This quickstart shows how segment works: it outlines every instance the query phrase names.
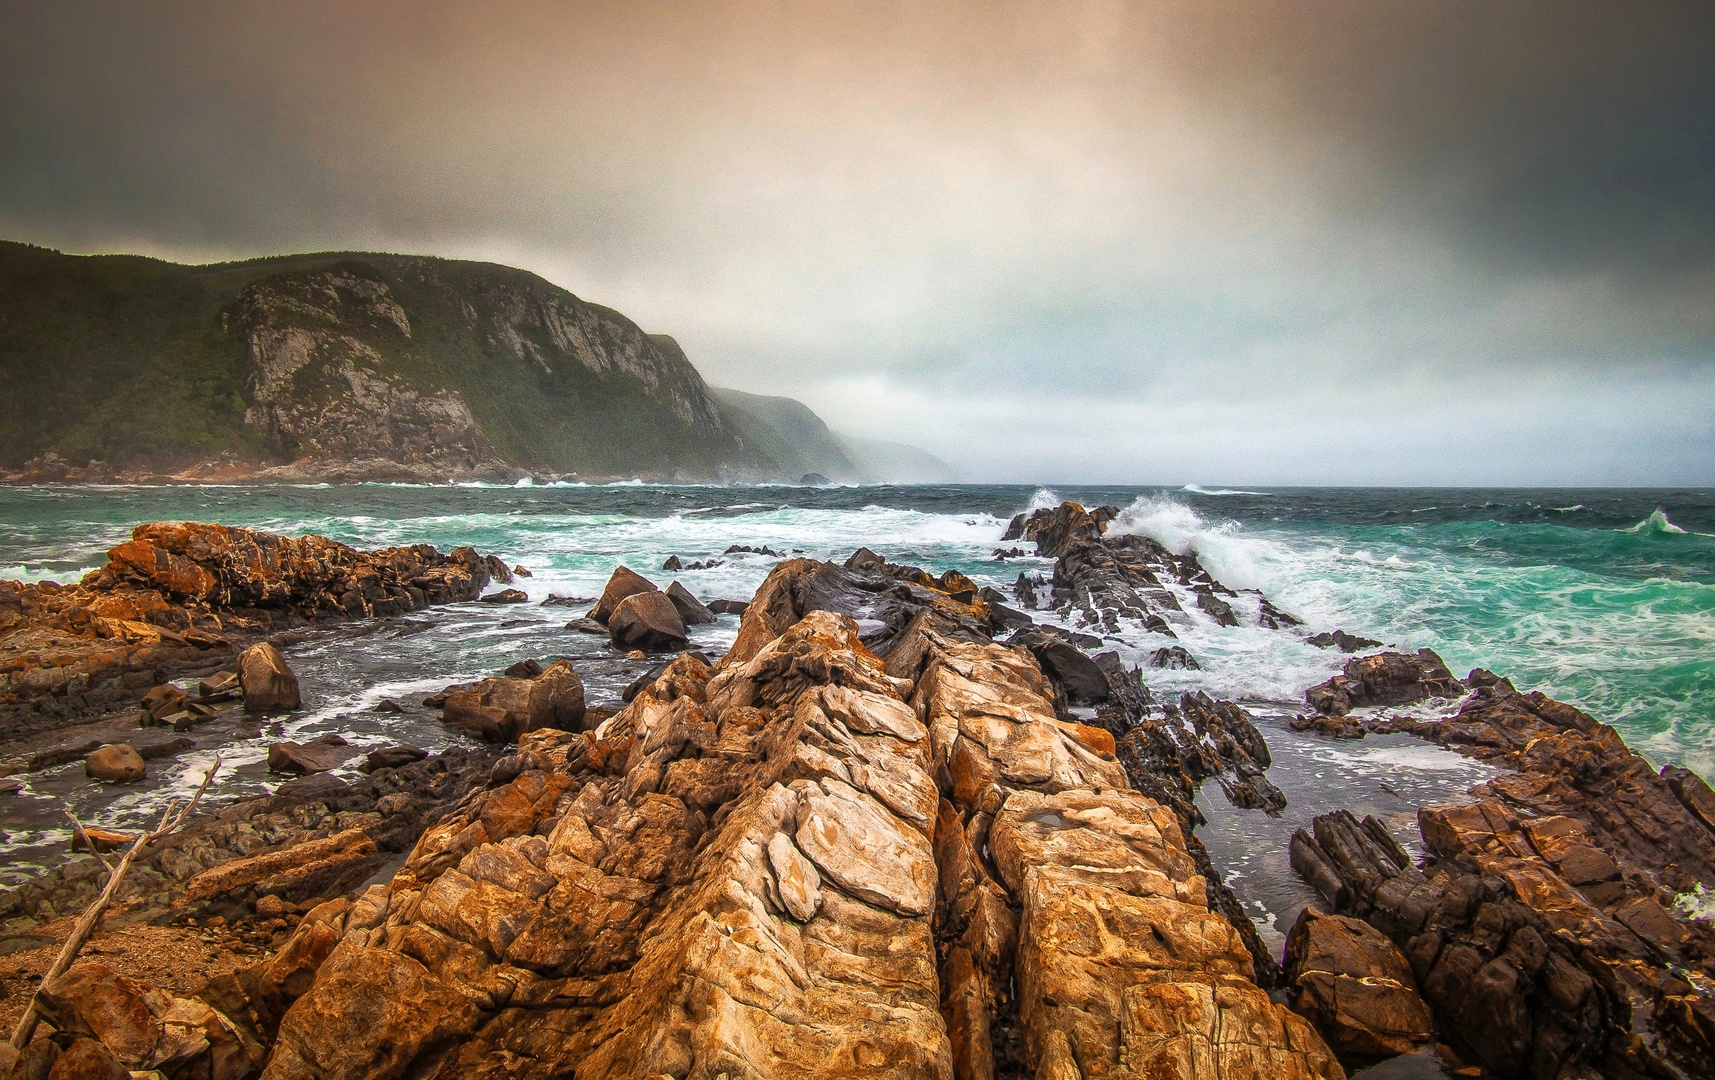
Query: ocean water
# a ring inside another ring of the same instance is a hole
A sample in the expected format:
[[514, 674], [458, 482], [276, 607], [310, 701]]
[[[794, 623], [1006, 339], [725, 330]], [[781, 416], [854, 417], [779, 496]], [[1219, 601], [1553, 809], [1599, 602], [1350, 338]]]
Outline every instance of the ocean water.
[[[104, 562], [104, 552], [141, 520], [209, 520], [292, 533], [317, 532], [361, 547], [429, 540], [445, 549], [468, 543], [529, 567], [535, 576], [518, 582], [536, 601], [552, 593], [593, 596], [620, 562], [655, 576], [667, 555], [703, 561], [738, 543], [841, 559], [860, 544], [937, 572], [953, 566], [981, 582], [1006, 587], [1021, 571], [1046, 572], [1047, 560], [991, 558], [1011, 514], [1065, 498], [1124, 507], [1115, 529], [1148, 535], [1179, 551], [1195, 551], [1218, 579], [1235, 588], [1257, 588], [1317, 630], [1337, 627], [1406, 647], [1435, 647], [1458, 673], [1479, 664], [1578, 705], [1619, 729], [1650, 760], [1715, 771], [1715, 491], [1291, 489], [1265, 492], [1191, 486], [1181, 489], [950, 487], [430, 487], [361, 485], [334, 487], [20, 488], [0, 490], [0, 578], [71, 580]], [[1197, 689], [1258, 701], [1289, 702], [1340, 666], [1342, 656], [1304, 645], [1296, 634], [1245, 627], [1223, 630], [1192, 612], [1176, 630], [1205, 670], [1153, 674], [1159, 690]], [[677, 574], [699, 595], [747, 599], [774, 562], [767, 556], [738, 555], [717, 568]], [[1142, 654], [1162, 643], [1146, 634], [1114, 645]], [[444, 642], [449, 658], [470, 645]]]
[[[530, 605], [462, 605], [313, 634], [288, 652], [304, 687], [306, 710], [265, 726], [201, 733], [198, 749], [154, 770], [148, 783], [122, 791], [84, 782], [78, 765], [27, 776], [27, 790], [0, 813], [0, 877], [14, 877], [54, 857], [66, 841], [61, 802], [111, 828], [140, 824], [170, 793], [191, 789], [217, 750], [227, 764], [216, 802], [265, 790], [267, 743], [335, 731], [362, 749], [403, 740], [435, 751], [456, 740], [419, 701], [441, 685], [493, 674], [523, 656], [574, 658], [595, 704], [616, 704], [620, 691], [648, 665], [615, 656], [603, 640], [564, 629], [584, 608], [540, 605], [551, 594], [593, 598], [621, 562], [665, 585], [674, 576], [702, 598], [748, 599], [776, 561], [771, 556], [722, 553], [734, 543], [842, 560], [860, 545], [937, 573], [950, 567], [1005, 590], [1022, 571], [1047, 575], [1049, 560], [992, 557], [1012, 514], [1069, 498], [1124, 508], [1113, 529], [1149, 535], [1179, 552], [1193, 551], [1229, 587], [1258, 589], [1308, 624], [1295, 631], [1218, 627], [1192, 605], [1172, 625], [1202, 671], [1145, 671], [1157, 696], [1196, 688], [1241, 701], [1256, 714], [1277, 758], [1271, 775], [1292, 801], [1280, 817], [1232, 810], [1212, 786], [1203, 795], [1209, 848], [1274, 945], [1308, 894], [1285, 867], [1285, 840], [1312, 815], [1342, 806], [1381, 815], [1409, 845], [1415, 806], [1454, 797], [1492, 773], [1485, 767], [1402, 735], [1338, 744], [1287, 729], [1305, 688], [1337, 671], [1347, 657], [1303, 643], [1305, 634], [1338, 628], [1409, 648], [1434, 647], [1458, 674], [1480, 665], [1587, 709], [1658, 765], [1674, 762], [1715, 775], [1715, 491], [1148, 488], [627, 486], [48, 487], [0, 489], [0, 577], [69, 581], [96, 567], [137, 522], [184, 519], [253, 526], [283, 533], [317, 532], [362, 548], [425, 541], [447, 550], [464, 543], [527, 567]], [[1167, 640], [1134, 628], [1107, 642], [1137, 664]], [[693, 644], [718, 655], [736, 634], [736, 618], [694, 631]], [[659, 569], [667, 556], [722, 565], [668, 575]], [[407, 704], [400, 716], [373, 712], [383, 696]]]

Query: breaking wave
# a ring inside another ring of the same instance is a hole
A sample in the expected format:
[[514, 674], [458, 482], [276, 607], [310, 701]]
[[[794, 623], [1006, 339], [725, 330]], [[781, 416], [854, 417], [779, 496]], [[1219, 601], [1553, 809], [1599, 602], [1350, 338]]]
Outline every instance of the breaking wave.
[[1687, 531], [1671, 522], [1663, 509], [1657, 508], [1647, 517], [1633, 526], [1622, 531], [1635, 534], [1685, 535]]

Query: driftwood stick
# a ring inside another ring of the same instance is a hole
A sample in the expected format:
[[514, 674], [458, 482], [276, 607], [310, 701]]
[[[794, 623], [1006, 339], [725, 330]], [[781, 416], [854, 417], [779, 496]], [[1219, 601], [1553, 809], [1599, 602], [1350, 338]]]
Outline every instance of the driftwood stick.
[[22, 1051], [30, 1042], [39, 1018], [37, 1010], [40, 989], [65, 972], [91, 936], [114, 898], [129, 867], [148, 844], [167, 835], [183, 825], [209, 786], [221, 765], [221, 758], [217, 755], [193, 797], [181, 810], [176, 802], [168, 807], [160, 826], [153, 832], [139, 835], [110, 873], [102, 894], [82, 914], [62, 949], [32, 995], [11, 1037], [12, 1046]]
[[74, 848], [79, 841], [93, 855], [111, 875], [114, 868], [96, 847], [95, 843], [73, 811], [68, 806], [63, 809], [65, 814], [72, 823], [74, 831]]

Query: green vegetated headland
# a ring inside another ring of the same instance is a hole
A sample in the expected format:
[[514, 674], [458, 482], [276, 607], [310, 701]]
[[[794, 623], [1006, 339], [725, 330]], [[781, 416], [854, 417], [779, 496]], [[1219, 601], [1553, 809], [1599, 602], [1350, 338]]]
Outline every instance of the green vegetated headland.
[[[621, 313], [580, 299], [529, 272], [488, 263], [372, 253], [322, 253], [196, 267], [125, 255], [73, 256], [19, 243], [0, 242], [0, 468], [21, 479], [132, 479], [158, 475], [277, 479], [503, 479], [527, 475], [677, 479], [793, 479], [812, 471], [840, 481], [875, 479], [804, 405], [785, 399], [716, 396], [671, 336], [645, 333]], [[786, 402], [795, 409], [759, 409], [754, 402]]]

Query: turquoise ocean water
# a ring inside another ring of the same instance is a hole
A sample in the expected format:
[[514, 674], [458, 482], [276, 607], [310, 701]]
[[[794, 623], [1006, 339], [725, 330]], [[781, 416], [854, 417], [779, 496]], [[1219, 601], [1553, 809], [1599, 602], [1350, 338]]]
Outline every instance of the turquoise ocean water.
[[[1258, 588], [1317, 630], [1337, 627], [1404, 646], [1437, 648], [1458, 673], [1478, 664], [1577, 704], [1618, 728], [1649, 759], [1715, 773], [1715, 493], [1707, 490], [1538, 490], [1121, 488], [966, 486], [924, 487], [671, 487], [628, 484], [596, 487], [424, 487], [377, 485], [322, 487], [21, 488], [0, 490], [0, 577], [69, 580], [103, 563], [103, 552], [138, 522], [167, 519], [218, 521], [290, 533], [317, 532], [360, 546], [429, 541], [446, 548], [467, 543], [529, 566], [536, 576], [520, 583], [538, 600], [553, 592], [592, 596], [619, 562], [655, 575], [667, 555], [706, 560], [739, 543], [841, 558], [860, 544], [936, 571], [953, 566], [984, 583], [1006, 586], [1023, 570], [1045, 571], [1045, 560], [992, 560], [1009, 516], [1065, 497], [1123, 507], [1117, 529], [1147, 534], [1179, 551], [1196, 551], [1216, 576], [1231, 586]], [[1344, 659], [1301, 643], [1298, 635], [1253, 627], [1218, 628], [1192, 615], [1176, 632], [1205, 670], [1151, 674], [1157, 691], [1196, 687], [1252, 701], [1290, 703]], [[747, 598], [773, 562], [765, 556], [735, 556], [718, 568], [677, 575], [704, 597]], [[464, 635], [427, 648], [421, 662], [458, 670], [473, 641]], [[1139, 658], [1163, 641], [1139, 629], [1112, 643]]]

